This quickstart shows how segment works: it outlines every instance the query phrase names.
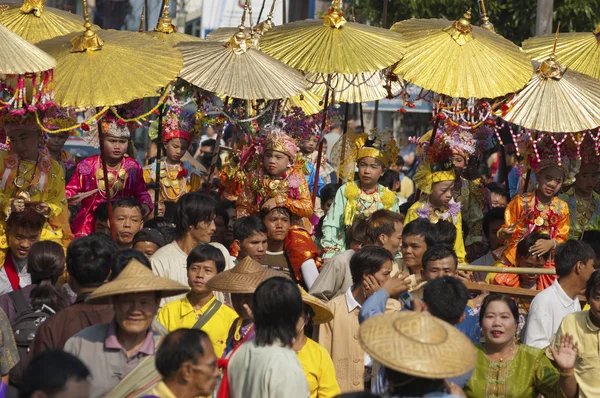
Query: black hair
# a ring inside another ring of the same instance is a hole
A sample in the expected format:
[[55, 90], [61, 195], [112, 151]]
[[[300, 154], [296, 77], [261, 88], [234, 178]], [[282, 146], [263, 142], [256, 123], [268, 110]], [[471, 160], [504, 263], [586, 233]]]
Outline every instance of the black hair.
[[294, 281], [284, 277], [272, 277], [261, 283], [255, 291], [252, 301], [252, 307], [254, 319], [254, 324], [256, 333], [255, 342], [257, 346], [265, 346], [280, 343], [287, 347], [291, 347], [297, 334], [296, 326], [303, 313], [303, 304], [300, 291]]
[[419, 377], [399, 372], [385, 366], [384, 374], [389, 386], [391, 393], [395, 394], [400, 393], [404, 396], [416, 397], [420, 397], [433, 392], [443, 392], [447, 389], [445, 379], [431, 379]]
[[52, 396], [64, 390], [67, 383], [71, 380], [80, 381], [85, 380], [90, 376], [90, 372], [81, 360], [71, 354], [61, 350], [49, 350], [36, 355], [29, 364], [23, 374], [23, 379], [27, 382], [21, 383], [18, 398], [30, 398], [37, 391], [42, 391], [48, 396]]
[[396, 170], [387, 169], [380, 177], [378, 180], [378, 183], [392, 191], [394, 191], [394, 187], [395, 183], [400, 181], [400, 176], [399, 172], [395, 171]]
[[426, 283], [423, 292], [423, 301], [427, 304], [428, 312], [432, 315], [449, 323], [455, 325], [459, 323], [467, 305], [469, 298], [469, 294], [468, 290], [460, 280], [451, 276], [444, 276], [431, 280]]
[[494, 193], [502, 196], [506, 198], [507, 202], [511, 201], [510, 200], [510, 196], [509, 192], [505, 187], [505, 186], [497, 182], [491, 182], [486, 185], [486, 187], [490, 193]]
[[590, 244], [576, 240], [569, 240], [557, 247], [555, 260], [556, 266], [556, 272], [559, 278], [570, 274], [577, 263], [581, 261], [585, 265], [590, 259], [595, 261], [596, 255]]
[[589, 303], [591, 299], [596, 293], [600, 288], [600, 269], [596, 269], [592, 274], [586, 283], [586, 287], [585, 296], [588, 303]]
[[224, 224], [226, 227], [229, 223], [229, 216], [226, 210], [222, 204], [222, 202], [218, 201], [216, 209], [216, 217], [220, 217], [223, 218]]
[[399, 155], [396, 160], [396, 166], [398, 166], [403, 167], [405, 163], [403, 156]]
[[428, 262], [440, 260], [450, 257], [454, 259], [455, 269], [458, 265], [458, 259], [456, 254], [452, 247], [444, 244], [436, 244], [432, 246], [428, 246], [427, 250], [424, 253], [422, 259], [422, 268], [426, 269]]
[[438, 235], [438, 239], [436, 245], [440, 244], [448, 246], [452, 248], [454, 247], [455, 242], [457, 238], [457, 230], [456, 226], [452, 223], [448, 221], [444, 220], [439, 220], [435, 225]]
[[398, 213], [405, 216], [410, 208], [414, 203], [415, 202], [410, 200], [400, 205]]
[[20, 212], [11, 212], [6, 222], [6, 226], [5, 228], [7, 232], [15, 232], [19, 229], [29, 232], [35, 232], [40, 234], [46, 221], [46, 218], [35, 210], [35, 208], [32, 204], [28, 203], [25, 206], [25, 210]]
[[259, 214], [259, 218], [264, 221], [265, 218], [272, 212], [274, 212], [281, 215], [287, 215], [291, 223], [292, 215], [292, 214], [289, 209], [288, 209], [284, 207], [276, 207], [269, 210], [263, 209], [262, 208]]
[[176, 236], [175, 231], [175, 224], [166, 218], [164, 217], [156, 217], [144, 222], [144, 228], [149, 228], [158, 230], [163, 236], [165, 241], [165, 245], [171, 243], [175, 240]]
[[[532, 246], [540, 239], [551, 239], [547, 234], [541, 234], [537, 232], [532, 232], [525, 238], [518, 243], [516, 249], [517, 258], [520, 257], [529, 257], [533, 255], [529, 251]], [[550, 251], [541, 256], [544, 260], [548, 259], [550, 255]]]
[[366, 239], [368, 244], [376, 244], [379, 236], [383, 234], [387, 236], [391, 236], [395, 232], [397, 223], [398, 224], [402, 225], [403, 220], [400, 214], [385, 209], [381, 209], [376, 211], [368, 218], [367, 222]]
[[165, 380], [175, 376], [183, 363], [189, 361], [196, 365], [198, 358], [203, 356], [205, 352], [202, 343], [207, 344], [212, 344], [207, 334], [203, 330], [191, 328], [193, 329], [180, 329], [168, 334], [163, 340], [156, 354], [156, 367], [158, 371]]
[[419, 218], [408, 223], [404, 226], [403, 233], [403, 237], [410, 236], [422, 236], [425, 242], [428, 247], [434, 245], [437, 237], [437, 231], [434, 224], [423, 218]]
[[136, 243], [143, 242], [150, 242], [156, 244], [158, 248], [164, 247], [165, 243], [164, 237], [161, 232], [156, 229], [150, 228], [145, 227], [136, 233], [133, 238], [132, 244], [134, 247]]
[[363, 280], [363, 275], [366, 274], [372, 275], [379, 271], [387, 261], [394, 261], [394, 256], [387, 250], [379, 246], [367, 246], [362, 248], [361, 248], [353, 254], [350, 260], [350, 269], [354, 286]]
[[111, 272], [109, 278], [109, 282], [115, 279], [129, 263], [133, 259], [137, 260], [149, 269], [152, 269], [151, 264], [147, 257], [141, 252], [135, 249], [126, 249], [115, 252], [111, 258]]
[[211, 196], [198, 193], [186, 193], [177, 201], [175, 216], [175, 227], [177, 239], [185, 236], [188, 232], [189, 228], [194, 227], [201, 222], [210, 222], [214, 217], [216, 213], [217, 201]]
[[261, 219], [256, 216], [248, 216], [239, 218], [234, 222], [233, 229], [233, 235], [235, 240], [239, 240], [241, 242], [256, 233], [260, 233], [267, 234], [267, 229], [264, 223]]
[[[155, 181], [151, 181], [145, 184], [146, 190], [152, 190], [156, 191], [158, 187], [158, 185]], [[154, 199], [153, 197], [152, 199]]]
[[589, 244], [592, 248], [596, 254], [597, 257], [600, 257], [600, 231], [598, 230], [592, 230], [588, 231], [584, 231], [582, 241]]
[[97, 221], [107, 222], [109, 218], [108, 203], [109, 202], [104, 201], [100, 203], [99, 203], [97, 207], [94, 212], [94, 220]]
[[67, 270], [70, 276], [74, 278], [81, 287], [98, 287], [102, 285], [109, 275], [111, 267], [111, 258], [113, 254], [119, 250], [116, 244], [108, 235], [102, 233], [93, 233], [88, 236], [76, 239], [68, 245], [66, 258]]
[[71, 304], [69, 298], [62, 290], [55, 287], [59, 277], [63, 274], [65, 267], [65, 256], [63, 247], [58, 243], [51, 241], [39, 241], [32, 245], [29, 253], [27, 266], [28, 270], [31, 275], [32, 284], [36, 285], [30, 293], [30, 307], [38, 309], [45, 305], [58, 312], [66, 308]]
[[200, 147], [204, 147], [208, 146], [212, 147], [213, 152], [214, 151], [216, 144], [216, 140], [210, 138], [205, 140], [200, 143]]
[[486, 310], [490, 303], [496, 301], [501, 301], [507, 304], [516, 324], [518, 324], [519, 318], [519, 313], [518, 306], [514, 299], [504, 294], [496, 293], [492, 293], [486, 296], [481, 306], [479, 317], [479, 322], [482, 326]]
[[323, 206], [328, 200], [333, 200], [335, 197], [339, 188], [339, 184], [335, 183], [331, 183], [327, 184], [321, 189], [320, 194], [321, 205]]
[[144, 215], [144, 210], [142, 206], [138, 200], [132, 197], [122, 197], [117, 199], [112, 202], [113, 210], [114, 211], [119, 208], [136, 208], [140, 211], [140, 215]]
[[192, 264], [200, 262], [210, 261], [214, 261], [217, 269], [217, 273], [221, 272], [225, 269], [226, 261], [224, 256], [222, 252], [217, 248], [209, 244], [202, 244], [195, 247], [189, 254], [186, 261], [186, 266], [188, 270]]
[[353, 242], [359, 242], [364, 245], [368, 240], [367, 236], [367, 232], [368, 220], [364, 218], [359, 218], [353, 221], [351, 226], [346, 229], [346, 242], [350, 243]]
[[496, 207], [488, 210], [485, 214], [483, 218], [482, 225], [483, 232], [486, 237], [489, 233], [490, 224], [494, 221], [500, 221], [498, 220], [504, 221], [504, 217], [506, 208], [504, 207]]

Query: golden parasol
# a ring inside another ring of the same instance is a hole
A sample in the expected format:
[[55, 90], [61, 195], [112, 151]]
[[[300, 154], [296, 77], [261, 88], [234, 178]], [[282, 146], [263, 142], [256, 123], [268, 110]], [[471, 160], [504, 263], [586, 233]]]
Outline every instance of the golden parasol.
[[205, 41], [200, 38], [193, 36], [177, 32], [176, 27], [172, 24], [172, 20], [169, 16], [169, 0], [165, 0], [163, 12], [162, 16], [159, 19], [156, 27], [153, 31], [143, 32], [147, 35], [165, 42], [173, 46], [180, 42]]
[[526, 128], [544, 132], [557, 133], [577, 132], [594, 129], [600, 126], [600, 81], [587, 75], [568, 69], [559, 63], [556, 55], [552, 54], [542, 62], [525, 88], [519, 92], [507, 102], [508, 109], [499, 115], [503, 119], [509, 122]]
[[56, 61], [52, 57], [41, 50], [4, 26], [0, 24], [0, 41], [2, 44], [0, 47], [0, 74], [5, 75], [23, 75], [29, 73], [36, 73], [53, 69], [56, 65]]
[[85, 24], [85, 32], [67, 35], [38, 43], [38, 46], [56, 59], [57, 65], [55, 72], [56, 85], [55, 90], [55, 101], [59, 106], [92, 107], [123, 104], [139, 98], [157, 96], [157, 91], [164, 87], [176, 78], [182, 65], [181, 55], [167, 44], [136, 32], [107, 30], [92, 32], [86, 8], [84, 6]]
[[[66, 11], [48, 7], [45, 7], [45, 0], [25, 0], [23, 4], [19, 5], [14, 3], [4, 3], [9, 6], [8, 10], [0, 14], [0, 23], [24, 38], [31, 43], [35, 43], [71, 33], [83, 31], [83, 19], [79, 16]], [[93, 29], [99, 28], [94, 25]]]
[[[561, 62], [563, 66], [584, 74], [600, 79], [600, 23], [593, 32], [579, 33], [567, 33], [561, 34], [561, 40], [556, 46], [555, 55]], [[548, 36], [533, 37], [528, 39], [523, 42], [523, 49], [536, 61], [543, 61], [547, 56], [553, 47], [555, 39], [553, 34]]]
[[470, 10], [460, 20], [452, 22], [444, 19], [411, 19], [394, 24], [391, 30], [403, 35], [409, 43], [405, 56], [392, 71], [398, 76], [411, 83], [436, 93], [455, 98], [496, 98], [519, 90], [530, 80], [533, 70], [530, 61], [524, 52], [511, 42], [492, 31], [470, 24]]
[[184, 65], [179, 76], [192, 84], [205, 90], [223, 94], [230, 97], [242, 99], [280, 99], [300, 94], [304, 89], [305, 83], [301, 74], [290, 67], [265, 54], [248, 44], [243, 25], [240, 25], [238, 32], [226, 43], [208, 41], [193, 43], [181, 43], [176, 46], [182, 53], [184, 60]]

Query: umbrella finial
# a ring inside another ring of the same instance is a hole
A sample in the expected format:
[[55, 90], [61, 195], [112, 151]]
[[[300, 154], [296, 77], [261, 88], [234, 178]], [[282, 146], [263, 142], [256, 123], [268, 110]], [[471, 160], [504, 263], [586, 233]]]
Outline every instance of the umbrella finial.
[[81, 36], [77, 36], [71, 39], [72, 47], [70, 51], [73, 53], [76, 52], [83, 52], [87, 50], [96, 51], [102, 49], [104, 43], [98, 36], [98, 35], [91, 30], [91, 24], [89, 20], [89, 17], [87, 4], [87, 0], [83, 0], [84, 24], [85, 31]]
[[239, 55], [245, 53], [248, 49], [247, 41], [248, 37], [245, 31], [245, 26], [246, 15], [248, 11], [248, 0], [246, 0], [242, 16], [241, 23], [238, 27], [238, 32], [226, 43], [226, 47], [230, 48], [233, 52]]
[[470, 33], [472, 30], [472, 26], [470, 22], [471, 16], [471, 9], [469, 9], [455, 24], [455, 28], [460, 32], [466, 34], [466, 33]]
[[21, 8], [20, 9], [23, 13], [27, 14], [32, 13], [37, 17], [41, 17], [42, 14], [44, 9], [45, 4], [45, 0], [24, 0], [24, 2]]
[[552, 52], [551, 56], [555, 56], [557, 43], [559, 35], [560, 23], [559, 21], [555, 35], [555, 37], [553, 45]]
[[596, 36], [599, 36], [600, 34], [600, 24], [598, 24], [593, 32]]
[[271, 8], [266, 20], [258, 25], [256, 29], [257, 32], [259, 36], [261, 36], [271, 29], [272, 29], [273, 25], [272, 21], [274, 10], [276, 4], [276, 0], [273, 0]]
[[457, 44], [461, 46], [473, 40], [472, 30], [472, 26], [470, 22], [471, 14], [471, 8], [458, 20], [453, 22], [452, 25], [442, 29], [443, 31], [447, 33], [455, 40]]
[[332, 5], [328, 10], [328, 12], [322, 16], [323, 21], [325, 26], [327, 26], [338, 29], [342, 27], [347, 21], [343, 16], [343, 11], [339, 10], [340, 6], [340, 0], [333, 0]]
[[145, 16], [144, 18], [145, 10], [145, 6], [143, 6], [141, 14], [140, 22], [138, 30], [140, 31], [138, 32], [144, 32], [144, 22]]
[[165, 0], [162, 16], [159, 19], [155, 31], [164, 33], [169, 34], [176, 32], [176, 27], [172, 24], [172, 20], [169, 16], [169, 0]]
[[487, 15], [485, 4], [485, 0], [479, 0], [480, 8], [481, 20], [482, 22], [481, 27], [484, 29], [491, 31], [495, 31], [493, 24], [489, 22], [489, 19]]
[[550, 56], [540, 64], [536, 71], [539, 75], [546, 79], [553, 79], [560, 80], [564, 74], [567, 68], [560, 64], [557, 60], [555, 55], [557, 43], [559, 35], [560, 24], [559, 22], [555, 36], [553, 47]]

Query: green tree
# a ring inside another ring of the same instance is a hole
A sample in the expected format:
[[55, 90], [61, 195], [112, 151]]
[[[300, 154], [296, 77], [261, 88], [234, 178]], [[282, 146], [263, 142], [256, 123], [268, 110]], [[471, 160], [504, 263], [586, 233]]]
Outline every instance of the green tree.
[[[486, 6], [490, 22], [494, 25], [496, 32], [519, 45], [526, 39], [535, 34], [536, 7], [536, 1], [518, 0], [486, 0]], [[453, 20], [460, 18], [466, 10], [472, 9], [472, 24], [479, 24], [479, 4], [477, 0], [388, 0], [387, 27], [396, 22], [411, 18], [442, 18]], [[560, 21], [561, 27], [561, 32], [568, 32], [577, 31], [581, 32], [592, 31], [600, 21], [600, 0], [554, 0], [554, 11], [553, 16], [554, 28]], [[384, 0], [349, 0], [344, 3], [346, 14], [350, 15], [353, 7], [357, 21], [383, 27], [383, 18]]]

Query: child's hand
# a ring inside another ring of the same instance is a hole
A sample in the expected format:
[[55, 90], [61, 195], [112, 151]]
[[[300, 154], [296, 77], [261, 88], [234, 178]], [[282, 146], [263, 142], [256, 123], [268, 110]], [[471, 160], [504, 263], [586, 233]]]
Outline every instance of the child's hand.
[[503, 241], [509, 240], [512, 236], [515, 231], [515, 226], [508, 226], [510, 227], [503, 228], [498, 231], [497, 235], [500, 240]]
[[263, 204], [262, 209], [269, 211], [278, 206], [275, 198], [270, 198]]
[[551, 250], [556, 246], [554, 240], [548, 239], [538, 239], [534, 245], [530, 248], [529, 252], [533, 255], [539, 257], [547, 253]]

